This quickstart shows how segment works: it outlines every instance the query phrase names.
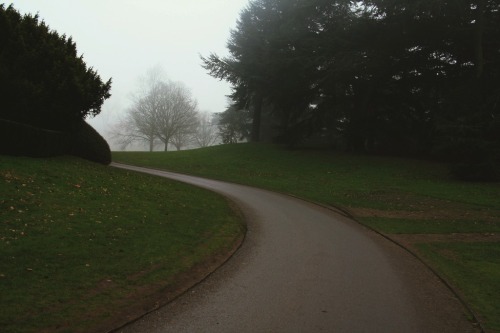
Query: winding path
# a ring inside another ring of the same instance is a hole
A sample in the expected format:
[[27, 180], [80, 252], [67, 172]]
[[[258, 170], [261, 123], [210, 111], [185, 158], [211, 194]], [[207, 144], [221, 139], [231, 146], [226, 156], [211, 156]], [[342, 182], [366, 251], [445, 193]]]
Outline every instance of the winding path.
[[119, 330], [123, 333], [188, 332], [444, 332], [478, 332], [467, 319], [464, 308], [448, 289], [421, 263], [401, 248], [334, 211], [288, 196], [249, 187], [162, 171], [113, 163], [113, 166], [169, 178], [209, 189], [227, 196], [241, 207], [248, 222], [248, 232], [243, 245], [229, 261], [201, 283], [168, 305]]

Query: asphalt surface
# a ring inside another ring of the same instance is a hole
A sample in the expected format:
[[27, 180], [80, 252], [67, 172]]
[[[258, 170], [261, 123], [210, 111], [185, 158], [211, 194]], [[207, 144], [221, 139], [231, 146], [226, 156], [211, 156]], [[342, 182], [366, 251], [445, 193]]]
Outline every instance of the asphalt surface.
[[466, 310], [449, 289], [421, 263], [406, 251], [384, 238], [336, 212], [295, 198], [259, 189], [162, 171], [122, 165], [113, 163], [113, 166], [169, 178], [209, 189], [228, 197], [241, 207], [248, 224], [248, 231], [243, 245], [228, 262], [185, 294], [166, 306], [117, 331], [122, 333], [191, 332], [431, 332], [479, 332], [466, 318]]

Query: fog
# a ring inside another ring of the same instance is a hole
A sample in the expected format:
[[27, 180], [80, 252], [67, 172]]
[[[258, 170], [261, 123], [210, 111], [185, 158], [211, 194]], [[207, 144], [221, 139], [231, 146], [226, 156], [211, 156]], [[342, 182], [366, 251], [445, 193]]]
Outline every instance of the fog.
[[61, 34], [72, 36], [77, 45], [79, 55], [83, 54], [85, 62], [99, 73], [103, 81], [113, 78], [112, 97], [105, 102], [100, 115], [87, 121], [109, 140], [109, 131], [130, 104], [130, 94], [137, 90], [139, 77], [145, 74], [148, 69], [155, 66], [161, 66], [166, 73], [169, 79], [183, 82], [190, 90], [198, 102], [200, 111], [223, 112], [227, 105], [227, 96], [230, 92], [230, 86], [209, 76], [201, 66], [200, 54], [206, 56], [213, 52], [223, 56], [227, 54], [226, 45], [231, 29], [235, 27], [240, 11], [247, 5], [248, 0], [73, 0], [13, 0], [12, 5], [22, 13], [38, 14], [51, 28]]

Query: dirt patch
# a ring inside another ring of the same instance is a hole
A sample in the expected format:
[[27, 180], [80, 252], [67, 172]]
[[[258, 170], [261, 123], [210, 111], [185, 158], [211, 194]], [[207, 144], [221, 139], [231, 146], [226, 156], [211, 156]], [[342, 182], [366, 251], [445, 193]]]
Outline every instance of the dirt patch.
[[354, 217], [374, 217], [430, 220], [431, 219], [456, 220], [482, 220], [486, 222], [500, 221], [500, 210], [495, 208], [453, 201], [410, 193], [390, 191], [369, 191], [361, 194], [357, 193], [360, 198], [369, 202], [382, 204], [383, 209], [356, 207], [347, 207]]
[[489, 222], [495, 222], [499, 220], [500, 212], [487, 209], [474, 210], [474, 211], [457, 208], [449, 209], [451, 208], [442, 208], [430, 207], [426, 210], [384, 210], [368, 208], [354, 208], [350, 207], [349, 212], [356, 217], [371, 217], [394, 218], [425, 220], [429, 219], [456, 220], [481, 220]]
[[387, 236], [404, 246], [413, 249], [415, 248], [415, 244], [422, 243], [445, 242], [500, 242], [500, 233], [456, 233], [452, 234], [391, 234]]
[[407, 234], [391, 235], [391, 237], [408, 240], [414, 243], [425, 242], [500, 242], [500, 233], [454, 233], [452, 234]]

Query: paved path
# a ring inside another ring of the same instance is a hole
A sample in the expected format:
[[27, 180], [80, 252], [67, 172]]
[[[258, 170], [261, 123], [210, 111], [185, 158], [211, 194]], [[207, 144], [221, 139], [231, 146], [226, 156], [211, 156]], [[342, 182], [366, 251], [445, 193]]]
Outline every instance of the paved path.
[[118, 331], [123, 333], [188, 332], [433, 332], [477, 332], [465, 318], [465, 310], [445, 286], [418, 261], [401, 248], [343, 216], [332, 211], [294, 198], [259, 189], [156, 170], [113, 164], [114, 166], [170, 178], [209, 189], [229, 197], [241, 207], [248, 221], [248, 233], [242, 247], [230, 260], [207, 279], [170, 304]]

